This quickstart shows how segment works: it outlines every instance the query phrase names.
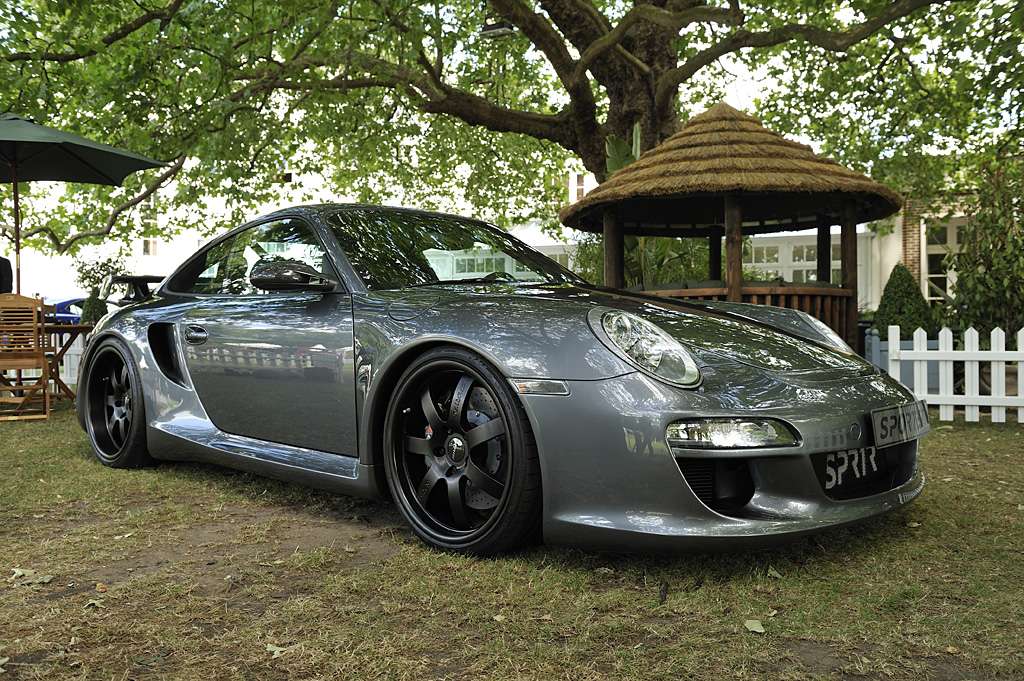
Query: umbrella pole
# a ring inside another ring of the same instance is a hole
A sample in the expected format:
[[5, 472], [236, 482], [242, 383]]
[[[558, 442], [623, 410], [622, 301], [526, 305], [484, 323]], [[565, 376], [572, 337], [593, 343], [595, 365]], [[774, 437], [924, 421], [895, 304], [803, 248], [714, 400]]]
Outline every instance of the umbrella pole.
[[14, 203], [14, 231], [15, 253], [15, 293], [21, 295], [20, 282], [20, 216], [17, 167], [17, 162], [11, 167], [13, 183]]

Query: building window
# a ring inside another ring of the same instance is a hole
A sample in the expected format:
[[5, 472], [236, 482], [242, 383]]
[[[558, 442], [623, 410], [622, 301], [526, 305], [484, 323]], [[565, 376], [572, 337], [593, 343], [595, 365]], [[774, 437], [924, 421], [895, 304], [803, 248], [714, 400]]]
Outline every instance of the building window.
[[[799, 284], [818, 281], [817, 261], [818, 251], [816, 243], [802, 243], [795, 241], [785, 241], [778, 245], [762, 245], [752, 244], [743, 260], [745, 267], [757, 270], [760, 278], [767, 281], [781, 277], [786, 281]], [[830, 249], [831, 263], [831, 283], [841, 283], [841, 250], [839, 244], [833, 244]]]
[[157, 240], [152, 238], [146, 238], [142, 240], [142, 254], [145, 256], [153, 256], [157, 255]]
[[455, 258], [455, 270], [456, 274], [487, 274], [495, 272], [506, 272], [506, 262], [505, 257], [461, 257]]
[[585, 193], [584, 188], [585, 177], [584, 174], [576, 174], [576, 201], [581, 200], [584, 196]]
[[758, 270], [760, 274], [765, 280], [776, 279], [781, 275], [781, 271], [777, 266], [780, 260], [780, 251], [779, 246], [775, 245], [764, 246], [756, 245], [752, 245], [744, 255], [743, 261], [745, 265], [749, 265]]
[[949, 221], [930, 225], [926, 228], [926, 252], [925, 256], [927, 272], [924, 288], [924, 293], [927, 300], [941, 300], [943, 293], [950, 295], [952, 287], [956, 280], [955, 272], [945, 268], [944, 261], [946, 255], [951, 252], [959, 251], [966, 227], [966, 218], [958, 218]]

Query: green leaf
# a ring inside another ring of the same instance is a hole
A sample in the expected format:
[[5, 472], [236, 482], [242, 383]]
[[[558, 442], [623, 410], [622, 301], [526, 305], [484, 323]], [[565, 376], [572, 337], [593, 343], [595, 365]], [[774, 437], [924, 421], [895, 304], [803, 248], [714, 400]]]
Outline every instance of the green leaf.
[[631, 145], [627, 142], [613, 135], [609, 135], [606, 139], [606, 143], [605, 147], [607, 156], [606, 163], [607, 170], [610, 175], [627, 166], [634, 162], [637, 158], [633, 155]]

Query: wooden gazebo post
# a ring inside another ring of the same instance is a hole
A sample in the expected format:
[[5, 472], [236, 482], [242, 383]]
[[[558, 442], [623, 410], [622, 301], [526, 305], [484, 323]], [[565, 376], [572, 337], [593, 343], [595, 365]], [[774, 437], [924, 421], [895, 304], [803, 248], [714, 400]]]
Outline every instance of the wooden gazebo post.
[[624, 253], [623, 232], [615, 205], [608, 205], [603, 212], [604, 271], [604, 282], [606, 286], [617, 288], [624, 288]]
[[817, 232], [817, 281], [827, 283], [831, 283], [831, 225], [829, 219], [824, 214], [818, 217]]
[[858, 274], [855, 207], [854, 202], [850, 197], [844, 201], [841, 228], [842, 287], [852, 292], [847, 303], [844, 322], [844, 340], [856, 351], [862, 351], [858, 346]]
[[735, 194], [725, 194], [725, 236], [726, 258], [726, 283], [727, 291], [726, 300], [730, 302], [742, 302], [742, 206], [740, 197]]

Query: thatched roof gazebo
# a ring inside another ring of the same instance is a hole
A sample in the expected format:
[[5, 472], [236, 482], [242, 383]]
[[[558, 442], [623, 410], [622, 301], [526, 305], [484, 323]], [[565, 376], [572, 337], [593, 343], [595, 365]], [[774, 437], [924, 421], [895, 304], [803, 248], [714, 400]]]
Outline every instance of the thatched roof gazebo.
[[[559, 213], [560, 220], [569, 227], [605, 234], [605, 284], [623, 286], [622, 235], [707, 237], [711, 246], [711, 279], [721, 279], [721, 241], [725, 235], [726, 275], [721, 297], [731, 301], [766, 302], [790, 307], [779, 293], [765, 300], [764, 287], [747, 294], [742, 283], [742, 236], [817, 228], [818, 232], [818, 281], [827, 282], [831, 279], [830, 226], [841, 224], [843, 294], [830, 296], [847, 299], [842, 311], [817, 309], [811, 304], [803, 304], [851, 341], [856, 333], [856, 224], [885, 217], [898, 211], [904, 201], [895, 191], [816, 153], [809, 147], [765, 129], [759, 120], [721, 102], [691, 120], [677, 133]], [[684, 297], [720, 297], [716, 291], [703, 295], [680, 294]]]

